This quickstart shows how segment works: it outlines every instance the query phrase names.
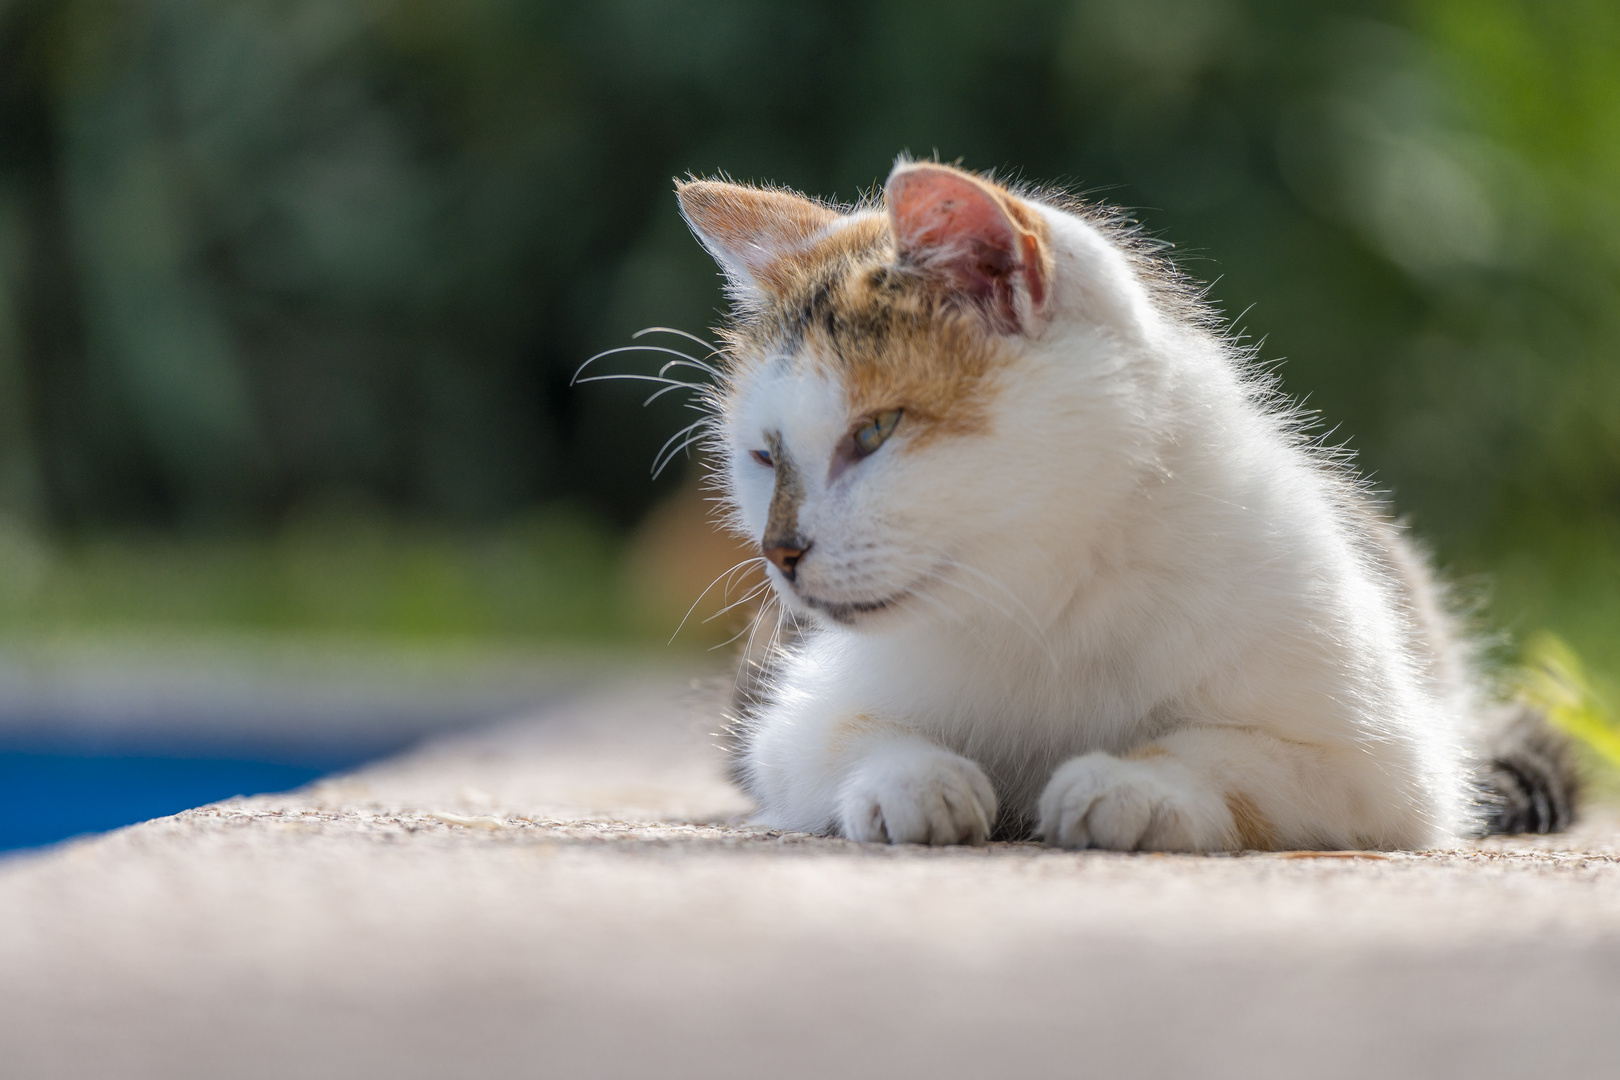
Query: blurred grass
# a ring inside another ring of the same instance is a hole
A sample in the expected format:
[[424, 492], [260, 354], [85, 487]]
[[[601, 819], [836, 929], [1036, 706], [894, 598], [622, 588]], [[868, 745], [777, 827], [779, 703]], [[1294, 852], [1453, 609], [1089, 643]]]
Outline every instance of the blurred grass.
[[220, 635], [348, 639], [354, 642], [542, 646], [552, 653], [599, 648], [689, 654], [724, 644], [746, 626], [755, 608], [742, 600], [759, 579], [725, 573], [753, 553], [712, 525], [709, 504], [699, 483], [689, 482], [656, 506], [639, 527], [628, 534], [575, 504], [555, 503], [499, 521], [477, 524], [405, 519], [368, 509], [331, 510], [295, 516], [273, 531], [106, 530], [77, 537], [50, 538], [0, 515], [0, 640], [145, 635], [157, 638]]
[[224, 537], [188, 536], [182, 533], [108, 533], [70, 542], [46, 543], [13, 525], [0, 531], [0, 630], [12, 634], [161, 629], [164, 633], [228, 630], [291, 635], [330, 634], [397, 639], [463, 639], [553, 641], [577, 644], [643, 642], [651, 636], [620, 574], [624, 540], [580, 512], [554, 506], [485, 530], [393, 522], [359, 515], [300, 520], [274, 533]]
[[1553, 724], [1575, 740], [1592, 794], [1609, 799], [1620, 797], [1620, 717], [1615, 708], [1616, 695], [1613, 683], [1589, 672], [1576, 651], [1554, 633], [1541, 632], [1526, 643], [1514, 690], [1517, 694], [1543, 709]]

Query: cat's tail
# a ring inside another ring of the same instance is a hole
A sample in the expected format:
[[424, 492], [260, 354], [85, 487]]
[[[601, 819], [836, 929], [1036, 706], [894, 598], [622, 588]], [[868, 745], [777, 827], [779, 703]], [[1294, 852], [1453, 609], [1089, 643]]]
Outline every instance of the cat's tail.
[[1554, 833], [1566, 829], [1573, 821], [1581, 792], [1570, 739], [1552, 725], [1543, 709], [1523, 701], [1505, 706], [1486, 746], [1486, 759], [1477, 772], [1477, 784], [1480, 791], [1481, 831], [1485, 834]]

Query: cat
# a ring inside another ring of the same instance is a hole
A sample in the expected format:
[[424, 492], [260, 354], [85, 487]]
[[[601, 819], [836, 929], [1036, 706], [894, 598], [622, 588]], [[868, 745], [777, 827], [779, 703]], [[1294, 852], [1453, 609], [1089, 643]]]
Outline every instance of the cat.
[[722, 332], [710, 432], [728, 525], [754, 542], [792, 634], [760, 664], [740, 721], [735, 772], [767, 826], [866, 841], [952, 845], [1031, 836], [1060, 847], [1174, 851], [1434, 848], [1480, 832], [1561, 829], [1573, 813], [1574, 783], [1566, 748], [1538, 714], [1496, 700], [1422, 553], [1338, 454], [1311, 441], [1300, 417], [1162, 253], [1109, 215], [1059, 194], [1009, 187], [951, 165], [900, 160], [875, 199], [854, 208], [827, 205], [788, 190], [706, 179], [676, 181], [684, 219], [725, 273], [733, 316]]

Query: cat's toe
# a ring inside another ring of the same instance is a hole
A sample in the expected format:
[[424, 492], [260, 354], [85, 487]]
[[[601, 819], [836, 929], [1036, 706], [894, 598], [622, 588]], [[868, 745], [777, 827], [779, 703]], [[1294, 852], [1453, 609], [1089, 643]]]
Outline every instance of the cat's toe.
[[1124, 761], [1106, 754], [1094, 753], [1067, 762], [1055, 772], [1040, 800], [1040, 832], [1048, 844], [1068, 848], [1090, 847], [1117, 850], [1203, 851], [1225, 847], [1227, 831], [1221, 826], [1228, 815], [1218, 798], [1161, 763]]
[[869, 755], [851, 773], [843, 787], [840, 802], [840, 831], [848, 838], [864, 842], [944, 844], [983, 844], [988, 838], [996, 807], [995, 793], [982, 769], [972, 761], [924, 742], [907, 740]]

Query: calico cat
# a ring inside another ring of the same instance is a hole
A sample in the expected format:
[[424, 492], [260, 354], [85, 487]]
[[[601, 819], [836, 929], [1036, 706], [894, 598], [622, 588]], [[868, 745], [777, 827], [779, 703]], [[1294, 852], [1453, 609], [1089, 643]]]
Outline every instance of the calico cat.
[[1312, 445], [1298, 417], [1163, 256], [1108, 217], [1055, 194], [1013, 189], [945, 164], [901, 161], [877, 202], [841, 209], [787, 191], [703, 179], [677, 183], [684, 218], [726, 273], [735, 314], [724, 334], [712, 429], [730, 527], [759, 544], [769, 578], [798, 633], [766, 659], [741, 721], [736, 773], [768, 825], [860, 840], [952, 844], [1034, 835], [1060, 847], [1201, 852], [1242, 849], [1428, 849], [1483, 830], [1557, 830], [1570, 820], [1574, 785], [1564, 747], [1539, 716], [1493, 700], [1421, 554], [1337, 455]]

